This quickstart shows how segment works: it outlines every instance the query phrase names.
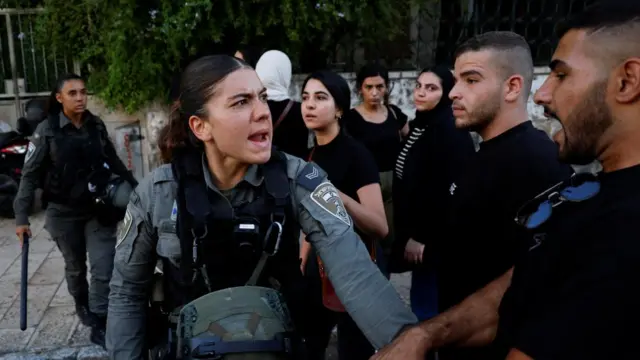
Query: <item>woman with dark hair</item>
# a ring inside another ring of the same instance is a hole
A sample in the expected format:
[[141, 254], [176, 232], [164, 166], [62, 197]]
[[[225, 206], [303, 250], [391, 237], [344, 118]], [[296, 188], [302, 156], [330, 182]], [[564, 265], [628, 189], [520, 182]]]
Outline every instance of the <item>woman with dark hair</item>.
[[[353, 225], [338, 192], [318, 166], [272, 149], [273, 128], [265, 89], [254, 70], [244, 61], [224, 54], [200, 58], [186, 67], [181, 79], [180, 98], [173, 110], [165, 137], [159, 138], [172, 162], [156, 169], [143, 180], [133, 193], [118, 237], [109, 308], [107, 346], [112, 360], [140, 360], [146, 355], [145, 349], [177, 350], [191, 358], [253, 354], [275, 359], [303, 358], [296, 350], [303, 344], [296, 335], [306, 335], [305, 317], [308, 311], [300, 268], [300, 229], [317, 250], [340, 299], [373, 344], [379, 347], [391, 341], [404, 326], [415, 321], [415, 317], [403, 304], [397, 294], [371, 261], [367, 249], [353, 230]], [[155, 283], [154, 265], [161, 276]], [[379, 302], [368, 301], [375, 296]]]
[[[308, 76], [302, 86], [302, 113], [306, 126], [314, 132], [316, 143], [307, 159], [316, 163], [327, 172], [329, 179], [336, 187], [349, 215], [353, 218], [355, 229], [365, 243], [373, 260], [377, 261], [379, 241], [387, 235], [388, 231], [376, 165], [371, 155], [361, 143], [341, 131], [341, 120], [344, 113], [350, 109], [350, 91], [347, 83], [341, 76], [329, 71], [319, 71]], [[374, 350], [335, 296], [331, 284], [327, 278], [321, 260], [317, 261], [309, 243], [303, 241], [302, 266], [311, 285], [312, 300], [322, 299], [322, 303], [315, 312], [315, 336], [309, 339], [314, 355], [322, 360], [333, 327], [338, 324], [338, 351], [340, 359], [367, 359], [374, 354]]]
[[426, 259], [435, 241], [446, 241], [446, 233], [441, 232], [440, 226], [445, 223], [450, 195], [450, 187], [456, 177], [465, 167], [475, 150], [471, 135], [466, 131], [456, 129], [451, 106], [452, 102], [448, 96], [454, 84], [454, 76], [446, 66], [438, 66], [433, 68], [423, 70], [416, 80], [414, 91], [414, 100], [416, 108], [416, 118], [412, 121], [411, 131], [398, 156], [394, 173], [393, 188], [396, 240], [394, 244], [390, 267], [393, 272], [402, 272], [413, 269], [411, 290], [410, 294], [412, 310], [421, 321], [437, 315], [437, 292], [433, 266], [438, 259]]
[[408, 132], [407, 116], [396, 106], [389, 103], [389, 76], [387, 70], [379, 65], [371, 64], [365, 66], [358, 72], [356, 80], [356, 88], [362, 98], [362, 102], [348, 112], [345, 120], [346, 128], [349, 134], [363, 143], [373, 156], [378, 169], [381, 185], [387, 223], [389, 228], [389, 233], [382, 243], [385, 255], [388, 256], [394, 239], [392, 189], [393, 170], [396, 158], [400, 150], [402, 139]]
[[[34, 199], [35, 190], [43, 185], [43, 202], [47, 202], [45, 227], [63, 255], [65, 263], [65, 275], [69, 292], [75, 300], [76, 312], [83, 324], [92, 327], [91, 341], [104, 347], [104, 336], [109, 287], [113, 264], [113, 254], [116, 241], [116, 226], [124, 214], [124, 208], [121, 212], [104, 203], [104, 197], [114, 177], [124, 178], [133, 187], [138, 183], [117, 155], [103, 121], [86, 109], [87, 95], [85, 83], [79, 75], [69, 74], [60, 78], [51, 93], [47, 108], [47, 118], [38, 125], [31, 139], [22, 172], [22, 179], [14, 205], [16, 217], [16, 233], [22, 241], [24, 234], [31, 235], [28, 216]], [[87, 251], [89, 256], [91, 276], [91, 283], [87, 285]]]

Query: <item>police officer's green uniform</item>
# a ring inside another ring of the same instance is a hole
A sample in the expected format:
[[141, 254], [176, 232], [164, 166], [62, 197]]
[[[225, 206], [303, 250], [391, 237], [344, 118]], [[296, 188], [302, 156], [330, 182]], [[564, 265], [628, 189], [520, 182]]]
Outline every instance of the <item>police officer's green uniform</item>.
[[[62, 112], [57, 116], [50, 116], [38, 125], [31, 139], [22, 172], [22, 178], [14, 204], [17, 225], [29, 225], [28, 216], [32, 207], [36, 188], [43, 188], [43, 201], [47, 202], [45, 227], [63, 254], [65, 265], [65, 274], [69, 292], [75, 298], [78, 314], [86, 325], [93, 325], [106, 318], [110, 278], [112, 272], [117, 220], [111, 213], [97, 214], [89, 187], [101, 187], [114, 173], [135, 184], [135, 180], [122, 161], [118, 158], [103, 121], [85, 110], [82, 125], [78, 129]], [[87, 284], [86, 254], [88, 250], [91, 267], [91, 286]]]
[[[299, 228], [305, 233], [322, 259], [337, 293], [348, 311], [373, 345], [378, 348], [390, 342], [404, 326], [418, 321], [404, 304], [395, 290], [371, 260], [368, 251], [353, 230], [353, 224], [344, 207], [336, 189], [329, 183], [325, 172], [314, 164], [275, 151], [268, 164], [250, 166], [244, 178], [232, 191], [221, 191], [216, 188], [207, 167], [206, 160], [201, 154], [198, 163], [201, 183], [208, 193], [204, 195], [205, 201], [226, 205], [227, 214], [269, 198], [264, 189], [277, 200], [286, 192], [291, 215], [285, 224], [300, 226], [290, 235], [285, 230], [279, 249], [293, 259], [293, 266], [286, 268], [292, 273], [300, 273], [297, 253]], [[111, 359], [124, 360], [143, 359], [146, 355], [145, 337], [152, 329], [146, 329], [148, 305], [152, 290], [154, 268], [160, 259], [165, 278], [170, 268], [177, 269], [200, 261], [190, 246], [189, 230], [194, 230], [181, 224], [182, 212], [202, 213], [209, 210], [182, 204], [184, 192], [187, 200], [197, 191], [184, 191], [180, 174], [175, 165], [162, 165], [144, 179], [132, 194], [125, 218], [119, 231], [111, 288], [107, 328], [107, 347]], [[187, 359], [196, 358], [195, 352], [211, 351], [225, 359], [237, 359], [223, 354], [241, 351], [242, 346], [252, 347], [255, 352], [265, 351], [264, 347], [272, 346], [273, 352], [282, 352], [284, 348], [264, 337], [266, 332], [280, 331], [286, 333], [291, 330], [286, 320], [279, 326], [273, 325], [273, 318], [286, 318], [290, 302], [283, 307], [270, 300], [279, 296], [268, 292], [266, 287], [277, 287], [282, 277], [256, 283], [260, 287], [236, 287], [226, 291], [219, 283], [228, 281], [227, 286], [242, 285], [242, 281], [234, 283], [230, 281], [243, 266], [226, 262], [233, 270], [204, 271], [201, 277], [194, 266], [193, 276], [202, 278], [212, 292], [194, 301], [195, 296], [184, 300], [178, 316], [177, 336], [184, 346], [191, 336], [206, 332], [218, 340], [191, 340], [188, 347], [177, 350]], [[287, 190], [271, 191], [271, 178], [279, 175], [268, 166], [279, 156], [282, 163], [281, 175]], [[208, 232], [207, 242], [212, 243], [224, 240], [215, 238], [215, 234], [230, 234], [227, 230], [220, 228], [192, 231], [194, 240]], [[190, 289], [165, 283], [164, 296], [174, 298], [190, 293]], [[270, 259], [269, 265], [292, 262], [284, 257]], [[241, 298], [249, 292], [257, 293], [258, 302]], [[243, 339], [264, 340], [253, 345], [248, 340], [240, 346], [235, 342]], [[238, 324], [233, 320], [232, 313], [245, 319]], [[263, 354], [253, 358], [264, 359], [280, 358]], [[209, 250], [204, 257], [220, 255]], [[226, 258], [218, 256], [215, 260], [225, 264]], [[245, 278], [255, 274], [256, 270], [245, 272]], [[268, 303], [270, 310], [256, 304]], [[295, 249], [293, 254], [288, 248], [292, 243]], [[216, 267], [216, 262], [207, 262], [209, 266]], [[206, 323], [199, 320], [206, 316]], [[253, 262], [249, 270], [255, 269]]]

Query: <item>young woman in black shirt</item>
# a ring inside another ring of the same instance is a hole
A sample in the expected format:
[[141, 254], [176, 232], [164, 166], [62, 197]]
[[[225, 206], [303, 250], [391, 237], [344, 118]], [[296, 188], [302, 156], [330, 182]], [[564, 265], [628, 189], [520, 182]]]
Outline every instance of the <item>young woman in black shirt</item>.
[[432, 261], [423, 261], [423, 252], [429, 253], [428, 247], [445, 236], [439, 227], [447, 221], [445, 215], [448, 205], [451, 185], [455, 178], [464, 168], [475, 151], [473, 141], [469, 132], [456, 129], [452, 108], [452, 102], [448, 96], [454, 84], [454, 76], [445, 65], [423, 70], [417, 79], [414, 91], [414, 100], [416, 107], [416, 116], [411, 125], [411, 131], [398, 156], [395, 167], [395, 176], [393, 181], [396, 239], [392, 256], [393, 272], [401, 272], [413, 269], [410, 295], [412, 309], [421, 322], [436, 315], [438, 309], [435, 273]]
[[379, 172], [387, 222], [390, 229], [389, 234], [383, 241], [384, 252], [388, 255], [394, 236], [392, 217], [393, 212], [392, 201], [392, 186], [393, 172], [396, 158], [400, 150], [402, 138], [408, 134], [409, 129], [406, 115], [396, 106], [389, 103], [389, 78], [387, 70], [383, 67], [378, 65], [366, 65], [358, 72], [356, 80], [356, 89], [360, 93], [362, 100], [361, 104], [350, 110], [346, 115], [345, 124], [347, 132], [356, 139], [363, 143], [373, 156]]
[[[329, 179], [339, 191], [347, 211], [353, 220], [356, 231], [365, 242], [374, 260], [378, 251], [378, 240], [384, 238], [388, 232], [377, 168], [371, 155], [363, 145], [342, 131], [340, 122], [341, 117], [350, 107], [350, 92], [347, 82], [340, 76], [330, 71], [321, 71], [310, 75], [303, 84], [302, 103], [302, 112], [305, 125], [315, 133], [316, 142], [307, 159], [316, 163], [327, 172]], [[322, 268], [308, 243], [303, 242], [301, 257], [303, 261], [303, 271], [312, 284], [317, 284], [311, 289], [321, 288], [322, 296], [316, 291], [312, 291], [316, 306], [322, 298], [322, 305], [308, 311], [315, 313], [316, 320], [311, 326], [316, 330], [314, 335], [307, 339], [312, 358], [323, 359], [333, 326], [338, 325], [338, 348], [339, 358], [352, 360], [367, 359], [374, 354], [374, 349], [342, 307], [324, 273]]]

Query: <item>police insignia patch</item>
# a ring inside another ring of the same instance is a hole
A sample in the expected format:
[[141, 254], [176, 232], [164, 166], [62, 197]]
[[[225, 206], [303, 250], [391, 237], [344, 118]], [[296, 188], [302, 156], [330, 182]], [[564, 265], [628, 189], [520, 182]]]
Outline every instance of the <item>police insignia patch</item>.
[[120, 224], [117, 235], [116, 249], [119, 246], [128, 234], [131, 228], [133, 220], [130, 212], [127, 208], [123, 221]]
[[36, 149], [36, 146], [32, 143], [34, 142], [30, 142], [28, 145], [27, 151], [24, 162], [27, 163], [29, 160], [33, 155]]
[[312, 192], [310, 196], [313, 201], [326, 211], [349, 226], [351, 225], [351, 220], [341, 199], [338, 190], [329, 182], [323, 182]]

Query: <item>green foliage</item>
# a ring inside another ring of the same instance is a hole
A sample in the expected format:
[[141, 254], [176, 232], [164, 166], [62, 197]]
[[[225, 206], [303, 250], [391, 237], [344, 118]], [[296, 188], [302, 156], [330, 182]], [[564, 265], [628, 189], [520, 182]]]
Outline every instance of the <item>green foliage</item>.
[[[151, 101], [167, 98], [172, 77], [185, 65], [185, 60], [199, 54], [222, 52], [230, 53], [241, 44], [252, 44], [267, 48], [278, 48], [288, 53], [294, 63], [304, 49], [328, 49], [345, 36], [361, 39], [364, 45], [390, 40], [400, 32], [408, 31], [408, 24], [401, 20], [409, 12], [410, 0], [316, 0], [246, 0], [75, 0], [42, 0], [39, 5], [46, 10], [38, 19], [37, 38], [42, 45], [53, 48], [56, 52], [70, 54], [88, 69], [89, 88], [111, 108], [119, 107], [128, 112], [134, 112]], [[28, 6], [33, 6], [37, 1], [30, 0]]]

